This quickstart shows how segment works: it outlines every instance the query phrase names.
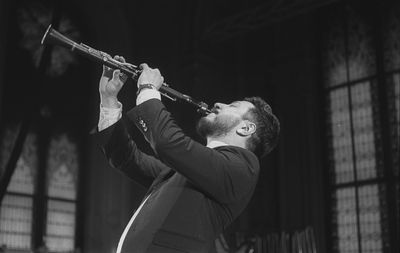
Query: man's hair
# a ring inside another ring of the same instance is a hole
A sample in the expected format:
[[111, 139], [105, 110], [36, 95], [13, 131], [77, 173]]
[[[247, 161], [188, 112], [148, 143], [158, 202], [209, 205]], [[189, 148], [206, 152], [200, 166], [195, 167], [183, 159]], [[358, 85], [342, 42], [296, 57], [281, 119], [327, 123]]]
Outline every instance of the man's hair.
[[274, 149], [278, 142], [279, 135], [280, 129], [280, 124], [278, 119], [273, 113], [271, 108], [262, 98], [258, 97], [247, 97], [243, 100], [253, 104], [254, 108], [249, 109], [243, 118], [251, 121], [256, 124], [256, 132], [248, 139], [247, 144], [247, 148], [255, 153], [258, 157], [262, 157], [269, 153]]

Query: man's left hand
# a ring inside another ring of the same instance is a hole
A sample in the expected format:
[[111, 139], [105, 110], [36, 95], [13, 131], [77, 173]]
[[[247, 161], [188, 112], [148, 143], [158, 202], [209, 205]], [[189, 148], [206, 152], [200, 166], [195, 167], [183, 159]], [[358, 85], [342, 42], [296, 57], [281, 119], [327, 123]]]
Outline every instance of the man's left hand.
[[137, 85], [138, 87], [138, 89], [141, 85], [145, 85], [149, 84], [153, 86], [154, 86], [155, 89], [159, 90], [159, 89], [162, 85], [164, 81], [164, 79], [160, 72], [157, 68], [155, 69], [150, 68], [147, 64], [144, 63], [139, 66], [142, 68], [142, 72], [138, 79]]

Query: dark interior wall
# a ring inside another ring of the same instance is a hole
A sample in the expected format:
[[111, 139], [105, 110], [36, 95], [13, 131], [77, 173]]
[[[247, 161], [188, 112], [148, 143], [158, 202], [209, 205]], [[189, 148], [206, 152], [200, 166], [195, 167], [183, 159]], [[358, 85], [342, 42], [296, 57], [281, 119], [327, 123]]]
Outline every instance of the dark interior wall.
[[279, 213], [280, 229], [290, 231], [312, 226], [315, 230], [320, 248], [325, 253], [324, 198], [324, 177], [323, 156], [321, 142], [321, 128], [324, 124], [321, 113], [322, 107], [318, 86], [320, 85], [318, 72], [320, 69], [318, 65], [318, 42], [317, 19], [312, 15], [307, 15], [278, 25], [274, 28], [276, 45], [274, 52], [277, 57], [270, 75], [273, 83], [277, 86], [275, 96], [276, 106], [281, 120], [282, 132], [279, 149], [279, 161], [277, 166], [279, 177]]
[[5, 59], [5, 55], [7, 36], [7, 22], [8, 18], [7, 16], [8, 12], [7, 11], [7, 7], [4, 1], [0, 1], [0, 32], [1, 36], [0, 43], [0, 120], [1, 122], [2, 99], [3, 93], [2, 91], [4, 79], [4, 73], [5, 67], [4, 69]]
[[[253, 234], [262, 234], [279, 231], [293, 232], [311, 226], [315, 229], [320, 250], [325, 252], [324, 197], [324, 188], [323, 183], [324, 173], [320, 133], [322, 124], [321, 119], [321, 108], [319, 92], [318, 23], [314, 12], [266, 27], [262, 27], [253, 32], [218, 43], [204, 43], [200, 50], [199, 69], [197, 73], [199, 82], [213, 91], [203, 95], [230, 100], [255, 95], [263, 97], [270, 103], [281, 122], [281, 138], [277, 149], [261, 162], [262, 172], [255, 196], [247, 209], [231, 229]], [[201, 59], [207, 59], [212, 65], [203, 63]]]

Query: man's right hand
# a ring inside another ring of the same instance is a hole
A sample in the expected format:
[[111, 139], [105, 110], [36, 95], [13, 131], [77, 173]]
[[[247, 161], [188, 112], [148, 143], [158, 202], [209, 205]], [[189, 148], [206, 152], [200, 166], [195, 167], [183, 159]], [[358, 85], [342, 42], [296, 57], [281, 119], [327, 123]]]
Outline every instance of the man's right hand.
[[[127, 78], [120, 70], [113, 70], [108, 67], [103, 65], [103, 72], [99, 84], [99, 90], [101, 102], [101, 106], [108, 108], [119, 108], [117, 96], [119, 92], [123, 86]], [[119, 56], [115, 56], [114, 59], [121, 62], [125, 62], [124, 58]]]

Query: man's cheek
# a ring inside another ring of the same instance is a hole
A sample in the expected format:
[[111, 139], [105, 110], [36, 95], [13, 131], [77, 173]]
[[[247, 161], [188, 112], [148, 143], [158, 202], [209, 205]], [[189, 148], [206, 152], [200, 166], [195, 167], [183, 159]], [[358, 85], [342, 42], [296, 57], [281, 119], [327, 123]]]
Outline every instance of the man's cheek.
[[205, 119], [210, 122], [214, 121], [216, 117], [216, 114], [212, 113], [208, 115], [207, 116]]

